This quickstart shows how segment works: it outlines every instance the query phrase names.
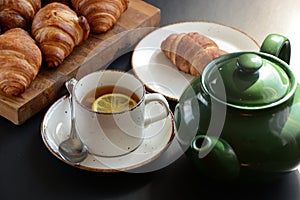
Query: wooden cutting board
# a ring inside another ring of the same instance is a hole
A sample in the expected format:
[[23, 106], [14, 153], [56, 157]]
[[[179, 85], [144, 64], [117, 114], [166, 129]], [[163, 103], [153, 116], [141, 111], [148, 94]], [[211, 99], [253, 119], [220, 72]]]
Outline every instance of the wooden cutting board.
[[47, 69], [43, 65], [38, 75], [27, 90], [23, 94], [18, 97], [8, 97], [0, 93], [0, 115], [17, 125], [20, 125], [42, 109], [51, 104], [60, 97], [65, 90], [64, 86], [64, 82], [73, 77], [79, 78], [84, 75], [91, 72], [104, 67], [112, 61], [123, 54], [131, 50], [145, 35], [154, 30], [154, 28], [159, 26], [160, 20], [160, 9], [157, 8], [141, 0], [130, 0], [129, 8], [124, 12], [113, 29], [103, 34], [90, 34], [89, 38], [82, 44], [76, 47], [73, 51], [57, 69]]

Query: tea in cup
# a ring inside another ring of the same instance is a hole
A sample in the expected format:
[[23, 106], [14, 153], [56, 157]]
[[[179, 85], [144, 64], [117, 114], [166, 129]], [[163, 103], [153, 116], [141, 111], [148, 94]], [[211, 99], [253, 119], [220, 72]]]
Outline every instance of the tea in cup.
[[[142, 82], [134, 76], [126, 72], [111, 70], [103, 70], [88, 74], [75, 83], [73, 94], [75, 118], [75, 123], [78, 134], [80, 138], [87, 148], [90, 153], [98, 156], [111, 157], [119, 156], [127, 154], [135, 150], [142, 143], [144, 136], [144, 129], [150, 124], [163, 119], [167, 117], [170, 113], [168, 102], [163, 95], [156, 93], [146, 93], [146, 90]], [[146, 116], [148, 107], [146, 106], [151, 102], [158, 102], [158, 105], [161, 106], [161, 111], [152, 116]]]

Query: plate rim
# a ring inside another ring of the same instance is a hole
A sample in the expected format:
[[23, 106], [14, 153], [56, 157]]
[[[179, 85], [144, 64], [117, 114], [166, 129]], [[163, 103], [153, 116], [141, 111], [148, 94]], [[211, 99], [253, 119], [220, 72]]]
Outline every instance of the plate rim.
[[[139, 41], [133, 50], [133, 52], [131, 58], [131, 71], [132, 69], [134, 75], [143, 83], [148, 91], [152, 92], [161, 93], [160, 91], [154, 89], [145, 83], [138, 75], [138, 73], [137, 73], [133, 63], [134, 56], [136, 52], [137, 47], [142, 43], [145, 38], [149, 37], [149, 35], [155, 34], [155, 32], [159, 31], [162, 29], [166, 29], [169, 27], [171, 27], [183, 24], [211, 24], [228, 28], [238, 32], [250, 39], [259, 49], [260, 47], [260, 46], [258, 42], [251, 36], [247, 33], [233, 26], [222, 23], [212, 21], [198, 20], [193, 20], [189, 21], [183, 21], [167, 24], [156, 29], [145, 36]], [[164, 95], [168, 100], [172, 101], [177, 102], [179, 101], [179, 98], [173, 97], [165, 94], [161, 94]]]
[[[47, 126], [47, 122], [49, 119], [49, 115], [54, 112], [55, 108], [65, 101], [66, 101], [68, 97], [67, 93], [66, 95], [64, 95], [53, 103], [47, 110], [42, 120], [42, 122], [40, 126], [40, 133], [44, 144], [51, 153], [53, 155], [58, 159], [63, 162], [73, 167], [84, 170], [94, 172], [100, 172], [109, 173], [122, 172], [136, 169], [137, 168], [147, 165], [161, 156], [171, 144], [175, 137], [175, 133], [174, 116], [172, 112], [170, 110], [170, 116], [168, 117], [171, 121], [171, 125], [172, 124], [169, 138], [166, 140], [166, 144], [156, 153], [145, 160], [141, 162], [129, 165], [124, 167], [116, 168], [90, 167], [92, 166], [85, 165], [82, 163], [72, 163], [64, 159], [59, 153], [55, 151], [50, 144], [49, 139], [47, 136], [46, 130]], [[95, 157], [93, 158], [97, 159], [96, 157], [102, 158], [101, 157], [90, 154], [88, 155], [91, 157]], [[121, 158], [127, 155], [124, 155], [117, 158]], [[99, 159], [98, 162], [100, 162]]]

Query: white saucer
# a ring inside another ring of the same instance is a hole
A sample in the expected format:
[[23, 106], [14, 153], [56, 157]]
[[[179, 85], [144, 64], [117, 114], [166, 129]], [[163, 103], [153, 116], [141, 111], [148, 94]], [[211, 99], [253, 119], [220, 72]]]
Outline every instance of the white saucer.
[[195, 21], [193, 22], [187, 22], [172, 24], [162, 27], [152, 32], [142, 39], [135, 48], [132, 57], [132, 68], [134, 73], [146, 86], [151, 91], [161, 93], [169, 100], [178, 101], [181, 95], [185, 89], [195, 77], [180, 71], [167, 59], [160, 49], [161, 42], [168, 36], [173, 33], [192, 32], [199, 32], [214, 40], [220, 48], [228, 52], [249, 51], [259, 51], [259, 46], [255, 40], [245, 33], [235, 28], [220, 24], [202, 21]]
[[46, 113], [41, 125], [41, 134], [43, 141], [50, 152], [60, 160], [74, 167], [90, 171], [101, 172], [114, 172], [131, 170], [148, 164], [158, 158], [161, 154], [165, 152], [174, 138], [174, 119], [172, 113], [165, 119], [150, 125], [144, 130], [147, 137], [143, 140], [142, 144], [133, 152], [123, 156], [111, 158], [100, 157], [89, 154], [85, 160], [79, 164], [73, 164], [63, 159], [58, 152], [58, 146], [63, 140], [67, 139], [70, 128], [70, 110], [69, 103], [66, 96], [63, 96], [52, 105]]

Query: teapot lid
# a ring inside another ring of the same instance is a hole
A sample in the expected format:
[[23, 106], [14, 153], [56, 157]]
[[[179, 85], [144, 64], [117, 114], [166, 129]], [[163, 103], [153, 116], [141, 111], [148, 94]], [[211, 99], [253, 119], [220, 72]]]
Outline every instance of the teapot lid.
[[260, 52], [240, 52], [238, 53], [232, 53], [219, 57], [208, 64], [202, 74], [202, 85], [209, 94], [216, 99], [226, 103], [235, 107], [253, 109], [268, 107], [287, 99], [292, 95], [295, 79], [288, 67], [286, 63], [274, 56]]

